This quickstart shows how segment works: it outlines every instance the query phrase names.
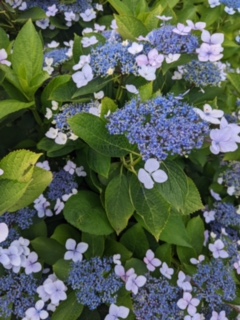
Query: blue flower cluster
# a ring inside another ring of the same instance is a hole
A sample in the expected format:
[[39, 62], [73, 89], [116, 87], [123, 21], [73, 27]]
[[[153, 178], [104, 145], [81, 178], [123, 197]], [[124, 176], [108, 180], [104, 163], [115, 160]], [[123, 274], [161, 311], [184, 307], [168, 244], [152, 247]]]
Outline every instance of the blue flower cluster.
[[27, 8], [37, 7], [41, 8], [46, 11], [47, 11], [48, 7], [49, 7], [55, 4], [60, 12], [67, 12], [72, 11], [75, 13], [80, 13], [85, 11], [86, 9], [91, 8], [91, 5], [92, 1], [90, 0], [73, 0], [71, 4], [69, 1], [65, 1], [70, 4], [64, 3], [64, 1], [46, 0], [24, 0], [27, 4]]
[[196, 297], [201, 300], [205, 300], [206, 304], [206, 313], [210, 311], [216, 311], [218, 312], [222, 310], [228, 311], [224, 303], [224, 301], [230, 302], [234, 300], [236, 296], [236, 285], [234, 280], [232, 276], [232, 268], [227, 265], [224, 265], [222, 259], [214, 259], [206, 264], [202, 263], [198, 264], [197, 269], [197, 273], [192, 277], [192, 281], [195, 285], [194, 290]]
[[185, 65], [182, 67], [183, 73], [183, 78], [198, 87], [213, 86], [218, 86], [221, 82], [222, 80], [221, 75], [221, 71], [217, 65], [212, 62], [208, 61], [209, 62], [203, 62], [196, 60], [194, 60], [189, 63]]
[[221, 3], [225, 5], [230, 8], [236, 9], [240, 8], [240, 0], [220, 0], [220, 4]]
[[75, 104], [71, 103], [69, 104], [65, 104], [61, 107], [61, 111], [60, 113], [55, 115], [54, 118], [54, 120], [56, 124], [56, 128], [62, 131], [66, 131], [70, 130], [70, 126], [68, 125], [67, 120], [78, 114], [85, 112], [89, 113], [88, 112], [88, 110], [92, 107], [96, 107], [96, 105], [93, 101], [92, 103], [84, 104]]
[[1, 217], [0, 218], [0, 222], [4, 222], [9, 226], [13, 226], [13, 225], [18, 227], [22, 230], [28, 229], [33, 223], [33, 218], [36, 217], [36, 210], [28, 208], [24, 208], [14, 213], [6, 213]]
[[96, 48], [92, 49], [91, 54], [91, 60], [90, 65], [92, 69], [95, 76], [101, 76], [103, 77], [108, 75], [109, 70], [114, 69], [117, 74], [119, 68], [119, 73], [124, 74], [131, 74], [138, 75], [138, 67], [135, 60], [135, 56], [128, 52], [129, 45], [125, 46], [121, 43], [108, 42], [103, 45]]
[[67, 48], [58, 48], [60, 49], [55, 49], [50, 51], [46, 53], [45, 53], [44, 57], [47, 58], [52, 58], [53, 60], [52, 66], [55, 67], [56, 67], [62, 64], [70, 59], [66, 54], [68, 50]]
[[132, 296], [133, 300], [133, 310], [138, 320], [150, 320], [167, 319], [182, 320], [184, 315], [183, 311], [179, 309], [176, 302], [180, 299], [183, 291], [179, 288], [171, 285], [167, 280], [160, 276], [160, 278], [155, 278], [147, 274], [147, 281], [145, 285], [139, 289], [137, 294]]
[[47, 194], [48, 199], [49, 199], [53, 201], [59, 199], [61, 199], [63, 195], [72, 193], [72, 189], [76, 189], [78, 188], [78, 184], [74, 181], [75, 176], [64, 170], [60, 170], [59, 172], [54, 172], [53, 175], [53, 180], [49, 187], [49, 190]]
[[239, 227], [240, 225], [240, 216], [238, 213], [237, 215], [236, 209], [234, 205], [230, 203], [217, 202], [215, 203], [214, 204], [214, 209], [215, 213], [214, 218], [215, 216], [215, 221], [219, 222], [222, 226], [223, 227], [228, 227], [230, 226], [235, 227]]
[[90, 310], [94, 310], [100, 305], [104, 303], [109, 304], [116, 303], [117, 295], [117, 291], [123, 286], [123, 282], [116, 276], [113, 267], [113, 263], [112, 258], [104, 258], [94, 257], [94, 258], [80, 262], [73, 263], [67, 282], [72, 288], [75, 291], [78, 302], [81, 304], [88, 306]]
[[234, 162], [229, 163], [228, 168], [222, 173], [221, 178], [223, 179], [223, 183], [227, 188], [231, 188], [231, 195], [238, 197], [240, 196], [240, 162], [236, 161], [232, 161]]
[[165, 159], [170, 155], [188, 155], [194, 148], [198, 149], [202, 147], [205, 137], [209, 131], [209, 124], [201, 119], [195, 112], [191, 106], [172, 95], [165, 97], [158, 97], [152, 100], [146, 102], [142, 102], [138, 99], [134, 99], [129, 102], [121, 109], [109, 116], [109, 122], [107, 125], [109, 132], [114, 135], [122, 134], [126, 135], [131, 144], [137, 144], [139, 150], [145, 161], [150, 158], [155, 158], [160, 161]]
[[151, 45], [156, 48], [159, 52], [168, 55], [168, 54], [172, 54], [181, 53], [179, 54], [187, 53], [189, 54], [194, 53], [199, 46], [199, 42], [197, 37], [189, 33], [190, 34], [184, 35], [180, 35], [174, 32], [173, 33], [174, 26], [169, 25], [165, 25], [158, 29], [154, 30], [150, 33], [148, 35], [148, 39]]
[[30, 273], [30, 275], [15, 273], [9, 270], [5, 276], [1, 276], [0, 287], [0, 316], [3, 319], [8, 319], [12, 314], [22, 319], [25, 315], [25, 311], [30, 307], [34, 306], [35, 302], [35, 296], [38, 285], [38, 281]]

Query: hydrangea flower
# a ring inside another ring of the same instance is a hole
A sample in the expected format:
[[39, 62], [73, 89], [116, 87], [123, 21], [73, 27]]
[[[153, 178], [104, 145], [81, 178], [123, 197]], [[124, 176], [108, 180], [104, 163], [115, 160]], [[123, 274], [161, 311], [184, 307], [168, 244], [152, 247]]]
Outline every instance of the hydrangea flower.
[[119, 320], [119, 318], [126, 319], [129, 313], [129, 309], [123, 306], [118, 306], [114, 304], [111, 304], [109, 310], [109, 314], [103, 319], [106, 320]]
[[192, 294], [188, 292], [184, 292], [183, 294], [183, 298], [182, 298], [179, 300], [177, 302], [178, 307], [183, 310], [187, 309], [188, 313], [192, 316], [196, 313], [197, 309], [196, 307], [199, 305], [200, 301], [199, 299], [192, 297]]
[[155, 159], [151, 159], [153, 158], [149, 159], [145, 162], [144, 169], [139, 169], [138, 173], [138, 177], [139, 181], [143, 183], [145, 188], [148, 189], [152, 189], [154, 186], [154, 182], [161, 183], [165, 183], [163, 182], [167, 181], [168, 177], [167, 175], [163, 170], [159, 169], [160, 165], [158, 161]]
[[9, 233], [9, 229], [6, 223], [2, 222], [1, 224], [0, 222], [0, 243], [5, 241], [7, 238]]
[[49, 315], [47, 311], [43, 310], [44, 305], [44, 301], [40, 300], [36, 302], [35, 307], [32, 307], [26, 310], [25, 314], [25, 318], [24, 316], [23, 320], [29, 320], [29, 319], [33, 320], [37, 320], [46, 319], [48, 316]]
[[147, 250], [146, 255], [144, 258], [144, 261], [146, 265], [148, 270], [150, 271], [154, 271], [155, 269], [161, 265], [161, 261], [157, 258], [155, 258], [155, 256], [152, 250], [148, 249], [150, 250]]
[[81, 242], [77, 244], [75, 240], [73, 239], [68, 239], [65, 244], [67, 251], [64, 256], [64, 259], [67, 260], [71, 260], [75, 262], [80, 261], [82, 261], [83, 256], [82, 254], [87, 251], [88, 247], [88, 244], [83, 242]]

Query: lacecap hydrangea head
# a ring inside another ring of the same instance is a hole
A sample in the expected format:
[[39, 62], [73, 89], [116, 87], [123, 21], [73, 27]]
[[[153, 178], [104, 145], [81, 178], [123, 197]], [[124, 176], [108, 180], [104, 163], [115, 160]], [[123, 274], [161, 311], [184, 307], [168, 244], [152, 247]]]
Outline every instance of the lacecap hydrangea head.
[[164, 97], [160, 97], [144, 102], [137, 98], [127, 102], [123, 108], [118, 110], [109, 116], [109, 121], [107, 127], [111, 135], [125, 135], [131, 144], [136, 144], [142, 156], [145, 161], [151, 158], [155, 158], [159, 161], [165, 160], [170, 155], [177, 155], [184, 156], [190, 154], [192, 150], [201, 148], [204, 142], [204, 138], [209, 134], [209, 125], [206, 121], [202, 120], [199, 116], [189, 104], [172, 95]]

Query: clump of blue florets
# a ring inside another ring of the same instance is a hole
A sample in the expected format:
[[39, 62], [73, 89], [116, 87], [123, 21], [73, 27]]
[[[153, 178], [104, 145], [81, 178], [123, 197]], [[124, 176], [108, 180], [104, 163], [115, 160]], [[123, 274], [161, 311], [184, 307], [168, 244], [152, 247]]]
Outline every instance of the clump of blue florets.
[[198, 149], [202, 147], [205, 137], [209, 131], [209, 124], [202, 120], [189, 104], [171, 95], [165, 97], [158, 97], [152, 100], [146, 102], [142, 102], [138, 99], [134, 99], [129, 102], [121, 109], [110, 115], [107, 127], [110, 133], [114, 135], [126, 135], [131, 144], [136, 144], [145, 161], [150, 158], [155, 158], [160, 161], [165, 159], [170, 155], [187, 155], [194, 149]]
[[157, 49], [160, 52], [167, 55], [170, 54], [181, 54], [186, 53], [188, 54], [195, 53], [197, 48], [199, 47], [199, 42], [197, 37], [191, 34], [181, 35], [174, 32], [175, 27], [170, 25], [165, 25], [167, 26], [163, 26], [159, 29], [154, 30], [148, 35], [148, 39], [151, 45]]
[[116, 303], [117, 296], [117, 292], [123, 285], [122, 281], [117, 277], [113, 269], [113, 262], [112, 258], [103, 258], [95, 257], [89, 260], [78, 261], [72, 264], [72, 268], [69, 275], [68, 279], [68, 283], [72, 288], [75, 291], [78, 302], [81, 304], [88, 306], [90, 310], [94, 310], [100, 305], [104, 303], [109, 304]]

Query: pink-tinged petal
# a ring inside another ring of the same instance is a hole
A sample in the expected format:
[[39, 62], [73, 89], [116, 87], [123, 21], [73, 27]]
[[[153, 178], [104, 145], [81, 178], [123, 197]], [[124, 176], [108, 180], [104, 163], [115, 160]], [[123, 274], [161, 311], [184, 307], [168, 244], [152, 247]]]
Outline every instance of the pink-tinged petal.
[[188, 313], [192, 316], [196, 313], [197, 310], [196, 307], [190, 304], [187, 309]]
[[153, 173], [152, 174], [153, 180], [158, 183], [162, 183], [168, 180], [168, 177], [166, 173], [162, 170], [158, 170]]
[[135, 59], [137, 63], [137, 64], [139, 67], [144, 66], [146, 66], [148, 63], [148, 59], [146, 55], [140, 54], [142, 55], [137, 56]]

